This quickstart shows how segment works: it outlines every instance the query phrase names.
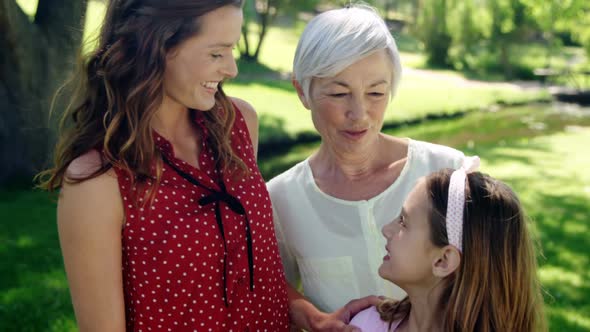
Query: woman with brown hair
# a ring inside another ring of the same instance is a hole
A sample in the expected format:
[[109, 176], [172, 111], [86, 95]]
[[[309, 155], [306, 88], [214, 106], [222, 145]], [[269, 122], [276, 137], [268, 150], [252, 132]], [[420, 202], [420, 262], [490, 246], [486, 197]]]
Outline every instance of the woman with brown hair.
[[81, 69], [71, 83], [75, 90], [63, 119], [61, 137], [55, 153], [55, 166], [42, 174], [44, 189], [60, 190], [58, 206], [58, 226], [61, 246], [77, 321], [81, 331], [226, 331], [286, 330], [288, 326], [287, 296], [282, 267], [274, 234], [269, 196], [256, 164], [257, 136], [257, 117], [251, 106], [244, 101], [227, 97], [222, 90], [222, 83], [238, 74], [232, 50], [240, 38], [242, 21], [241, 0], [198, 1], [191, 0], [111, 0], [96, 50], [82, 61]]
[[367, 331], [524, 331], [546, 331], [543, 310], [543, 302], [536, 273], [536, 258], [524, 215], [518, 198], [508, 186], [490, 176], [477, 172], [471, 173], [480, 162], [476, 157], [467, 160], [463, 167], [453, 172], [449, 169], [436, 172], [420, 180], [408, 197], [398, 218], [385, 226], [382, 231], [387, 241], [387, 253], [379, 270], [380, 277], [399, 285], [409, 295], [401, 301], [385, 301], [377, 309], [373, 307], [358, 314], [350, 323]]

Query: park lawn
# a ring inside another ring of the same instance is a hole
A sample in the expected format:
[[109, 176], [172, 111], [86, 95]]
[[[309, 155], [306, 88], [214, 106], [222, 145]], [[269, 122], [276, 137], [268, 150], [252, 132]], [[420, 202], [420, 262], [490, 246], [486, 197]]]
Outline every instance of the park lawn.
[[[575, 109], [557, 111], [546, 105], [535, 107], [523, 107], [495, 112], [475, 112], [456, 119], [431, 121], [420, 125], [406, 126], [386, 131], [391, 134], [436, 142], [460, 148], [468, 154], [476, 154], [482, 156], [482, 170], [510, 184], [521, 198], [543, 250], [543, 256], [539, 257], [540, 268], [539, 275], [546, 293], [547, 311], [552, 330], [590, 331], [590, 273], [587, 268], [590, 262], [587, 253], [590, 248], [587, 219], [590, 214], [590, 174], [581, 166], [590, 164], [590, 154], [584, 153], [590, 140], [590, 115]], [[55, 221], [55, 203], [46, 193], [17, 188], [0, 192], [0, 210], [5, 217], [0, 238], [0, 317], [0, 331], [75, 331], [75, 324], [59, 249]], [[306, 157], [317, 147], [317, 143], [295, 146], [289, 153], [264, 159], [260, 162], [264, 177], [268, 179]]]
[[75, 323], [58, 242], [55, 218], [56, 208], [47, 193], [27, 190], [14, 189], [0, 192], [0, 209], [2, 216], [2, 232], [0, 232], [0, 299], [0, 331], [21, 331], [25, 332], [48, 331], [52, 332], [75, 331]]
[[[393, 135], [431, 141], [455, 147], [470, 155], [479, 155], [482, 159], [482, 171], [500, 179], [511, 185], [520, 197], [542, 250], [539, 253], [539, 275], [544, 291], [550, 331], [590, 331], [590, 272], [587, 268], [590, 262], [587, 252], [590, 248], [588, 217], [590, 213], [590, 175], [583, 165], [590, 165], [590, 155], [580, 151], [586, 151], [590, 136], [590, 114], [588, 108], [584, 111], [566, 107], [556, 109], [549, 105], [538, 105], [513, 108], [496, 112], [474, 112], [458, 119], [432, 121], [418, 126], [403, 126], [386, 132]], [[317, 148], [317, 143], [295, 146], [289, 153], [261, 160], [261, 169], [267, 180], [306, 157]]]

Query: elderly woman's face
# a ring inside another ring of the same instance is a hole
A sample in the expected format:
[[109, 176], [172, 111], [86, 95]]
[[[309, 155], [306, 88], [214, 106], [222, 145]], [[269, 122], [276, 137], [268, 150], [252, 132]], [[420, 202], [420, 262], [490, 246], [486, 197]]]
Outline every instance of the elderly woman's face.
[[387, 107], [391, 90], [392, 66], [385, 51], [379, 51], [351, 65], [334, 77], [326, 78], [314, 78], [311, 85], [310, 100], [309, 107], [312, 112], [312, 118], [315, 126], [322, 137], [322, 142], [338, 153], [353, 153], [376, 147], [375, 142], [382, 128], [384, 113]]

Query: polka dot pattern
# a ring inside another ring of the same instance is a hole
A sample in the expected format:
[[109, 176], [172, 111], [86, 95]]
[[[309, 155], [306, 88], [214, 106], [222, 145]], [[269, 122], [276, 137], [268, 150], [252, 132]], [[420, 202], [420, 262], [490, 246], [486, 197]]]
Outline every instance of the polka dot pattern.
[[[217, 181], [224, 181], [227, 192], [240, 200], [248, 215], [251, 225], [254, 262], [254, 291], [249, 290], [249, 281], [245, 217], [237, 214], [224, 204], [220, 204], [227, 248], [227, 280], [228, 307], [224, 304], [223, 287], [224, 242], [216, 221], [214, 204], [201, 207], [197, 201], [208, 194], [206, 190], [192, 184], [181, 177], [169, 165], [164, 165], [160, 187], [156, 189], [152, 204], [134, 204], [133, 197], [138, 197], [139, 203], [143, 202], [143, 195], [136, 195], [141, 190], [131, 185], [131, 180], [123, 170], [116, 170], [125, 207], [126, 221], [122, 236], [123, 246], [123, 270], [127, 331], [288, 331], [288, 303], [283, 270], [273, 227], [271, 203], [266, 187], [257, 167], [247, 127], [243, 118], [238, 110], [231, 137], [233, 148], [250, 169], [251, 174], [245, 178], [232, 181], [228, 175], [216, 170], [213, 154], [203, 140], [198, 169], [175, 157], [172, 145], [161, 136], [154, 132], [155, 143], [162, 153], [179, 169], [211, 188], [219, 189]], [[204, 126], [202, 112], [196, 112], [196, 124]]]

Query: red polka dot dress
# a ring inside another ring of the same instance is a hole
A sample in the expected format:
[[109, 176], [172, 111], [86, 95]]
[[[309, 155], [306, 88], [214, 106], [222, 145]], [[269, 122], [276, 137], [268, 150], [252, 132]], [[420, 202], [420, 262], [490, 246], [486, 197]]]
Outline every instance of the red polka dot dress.
[[213, 153], [206, 143], [207, 130], [204, 126], [202, 112], [195, 112], [196, 122], [202, 127], [204, 137], [199, 160], [200, 169], [195, 168], [174, 156], [172, 145], [161, 136], [154, 132], [154, 140], [165, 161], [159, 186], [156, 190], [152, 205], [133, 204], [133, 193], [140, 191], [133, 187], [127, 173], [116, 169], [125, 206], [126, 221], [122, 236], [123, 250], [123, 270], [127, 331], [288, 331], [288, 303], [283, 271], [273, 227], [271, 202], [264, 182], [257, 167], [248, 131], [242, 114], [238, 110], [230, 141], [234, 150], [250, 169], [250, 176], [235, 180], [217, 170]]

